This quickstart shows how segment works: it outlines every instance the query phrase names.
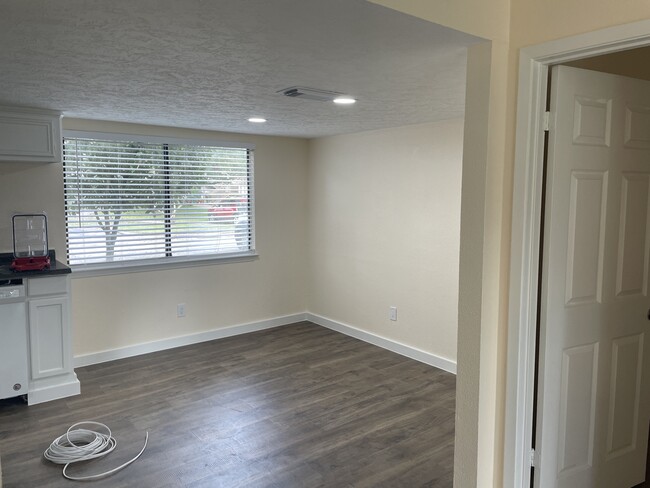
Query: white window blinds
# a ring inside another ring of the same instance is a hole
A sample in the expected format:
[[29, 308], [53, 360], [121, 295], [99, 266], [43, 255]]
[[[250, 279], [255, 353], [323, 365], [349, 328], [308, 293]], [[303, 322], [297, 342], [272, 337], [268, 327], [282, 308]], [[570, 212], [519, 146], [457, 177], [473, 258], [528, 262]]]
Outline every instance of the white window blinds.
[[64, 137], [64, 174], [66, 229], [69, 264], [74, 266], [148, 260], [164, 261], [191, 256], [211, 257], [253, 251], [253, 203], [252, 150], [247, 148], [112, 140], [77, 137]]

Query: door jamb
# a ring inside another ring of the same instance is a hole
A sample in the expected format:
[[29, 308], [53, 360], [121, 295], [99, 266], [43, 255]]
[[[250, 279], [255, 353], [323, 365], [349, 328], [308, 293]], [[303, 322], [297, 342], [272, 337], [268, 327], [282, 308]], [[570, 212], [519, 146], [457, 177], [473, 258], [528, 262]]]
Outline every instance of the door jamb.
[[650, 19], [548, 42], [522, 49], [520, 55], [515, 151], [510, 271], [507, 369], [504, 464], [504, 486], [511, 488], [530, 487], [533, 399], [534, 389], [536, 312], [537, 305], [539, 248], [540, 242], [544, 132], [543, 121], [545, 110], [549, 65], [650, 45]]

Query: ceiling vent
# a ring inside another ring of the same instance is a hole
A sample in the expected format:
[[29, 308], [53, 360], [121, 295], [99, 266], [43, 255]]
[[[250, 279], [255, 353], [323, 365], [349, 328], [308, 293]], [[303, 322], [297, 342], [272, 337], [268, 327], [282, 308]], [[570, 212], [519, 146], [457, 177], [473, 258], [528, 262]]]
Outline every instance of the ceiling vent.
[[330, 102], [339, 97], [343, 96], [342, 93], [324, 90], [322, 90], [304, 87], [295, 86], [288, 88], [276, 92], [282, 94], [288, 97], [305, 99]]

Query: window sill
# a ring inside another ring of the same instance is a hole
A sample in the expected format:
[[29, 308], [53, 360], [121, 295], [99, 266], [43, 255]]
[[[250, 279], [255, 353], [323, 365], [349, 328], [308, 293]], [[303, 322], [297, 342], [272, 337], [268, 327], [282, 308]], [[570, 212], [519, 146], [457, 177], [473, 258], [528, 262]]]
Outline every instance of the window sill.
[[165, 258], [158, 260], [136, 261], [121, 262], [118, 264], [107, 265], [103, 263], [98, 264], [71, 266], [72, 270], [72, 278], [82, 278], [154, 271], [225, 264], [253, 261], [259, 259], [259, 255], [254, 251], [243, 253], [234, 253], [217, 257], [211, 256], [193, 257]]

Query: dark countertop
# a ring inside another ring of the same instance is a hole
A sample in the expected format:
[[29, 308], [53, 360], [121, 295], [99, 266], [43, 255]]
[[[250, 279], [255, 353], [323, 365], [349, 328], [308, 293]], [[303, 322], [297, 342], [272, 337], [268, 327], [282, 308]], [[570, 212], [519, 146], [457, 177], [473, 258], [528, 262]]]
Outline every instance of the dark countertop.
[[10, 280], [22, 278], [38, 278], [71, 273], [71, 268], [64, 264], [56, 260], [56, 256], [54, 250], [49, 251], [51, 263], [50, 268], [40, 271], [23, 271], [19, 272], [13, 271], [10, 267], [13, 257], [13, 253], [0, 253], [0, 282]]

